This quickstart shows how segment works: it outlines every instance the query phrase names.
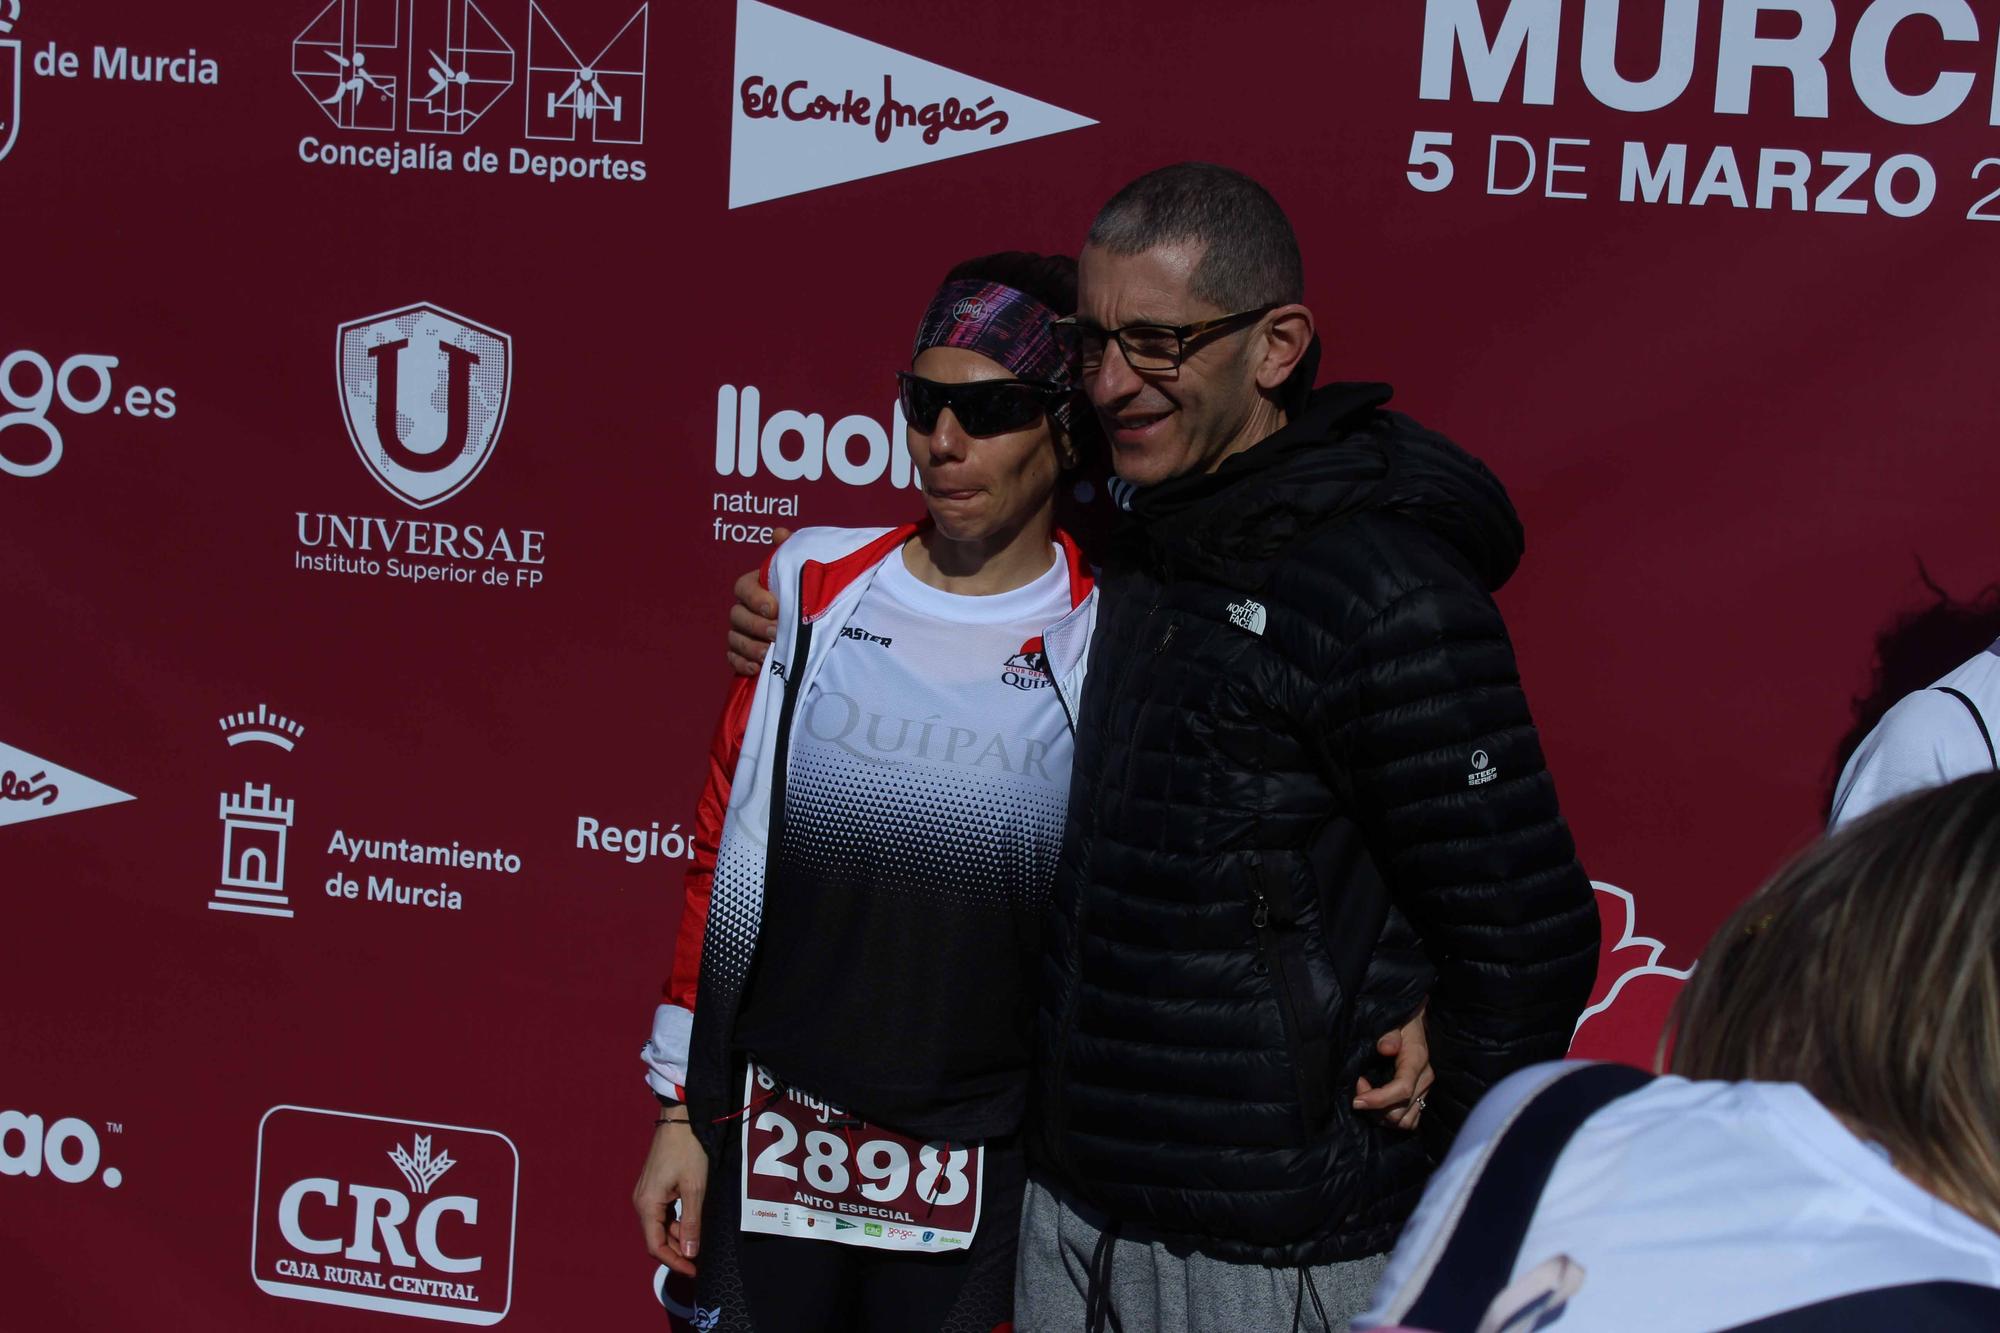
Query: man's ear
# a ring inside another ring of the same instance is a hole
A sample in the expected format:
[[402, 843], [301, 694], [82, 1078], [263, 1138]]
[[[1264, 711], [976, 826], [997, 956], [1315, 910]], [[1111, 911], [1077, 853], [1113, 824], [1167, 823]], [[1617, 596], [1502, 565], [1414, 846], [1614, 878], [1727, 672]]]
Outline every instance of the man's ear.
[[1275, 392], [1289, 380], [1310, 347], [1315, 333], [1315, 323], [1311, 311], [1303, 305], [1294, 303], [1277, 307], [1266, 319], [1262, 335], [1262, 355], [1256, 370], [1256, 383], [1266, 392]]
[[1053, 446], [1061, 474], [1066, 474], [1076, 468], [1080, 462], [1080, 451], [1075, 441], [1074, 432], [1063, 425], [1052, 413], [1047, 419]]

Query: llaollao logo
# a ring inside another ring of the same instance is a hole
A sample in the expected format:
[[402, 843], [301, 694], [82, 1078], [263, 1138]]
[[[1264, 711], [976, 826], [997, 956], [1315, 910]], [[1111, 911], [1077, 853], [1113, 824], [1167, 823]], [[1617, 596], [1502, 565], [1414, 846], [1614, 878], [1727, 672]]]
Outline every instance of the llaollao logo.
[[103, 1164], [103, 1145], [94, 1126], [77, 1117], [60, 1117], [49, 1123], [43, 1116], [12, 1110], [0, 1111], [0, 1176], [35, 1178], [42, 1177], [65, 1184], [81, 1184], [95, 1177], [112, 1190], [124, 1183], [120, 1168]]

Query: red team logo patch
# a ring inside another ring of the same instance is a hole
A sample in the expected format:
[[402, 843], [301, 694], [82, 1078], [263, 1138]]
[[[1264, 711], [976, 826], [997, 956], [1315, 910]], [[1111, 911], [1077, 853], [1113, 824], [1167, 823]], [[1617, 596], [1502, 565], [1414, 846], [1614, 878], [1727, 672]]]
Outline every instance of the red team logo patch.
[[1024, 642], [1020, 650], [1006, 661], [1002, 669], [1001, 678], [1003, 682], [1023, 691], [1047, 688], [1053, 685], [1053, 680], [1047, 668], [1043, 640], [1039, 635]]
[[510, 1139], [492, 1131], [281, 1105], [267, 1112], [259, 1129], [252, 1263], [255, 1284], [268, 1295], [474, 1325], [494, 1325], [510, 1307], [518, 1156]]

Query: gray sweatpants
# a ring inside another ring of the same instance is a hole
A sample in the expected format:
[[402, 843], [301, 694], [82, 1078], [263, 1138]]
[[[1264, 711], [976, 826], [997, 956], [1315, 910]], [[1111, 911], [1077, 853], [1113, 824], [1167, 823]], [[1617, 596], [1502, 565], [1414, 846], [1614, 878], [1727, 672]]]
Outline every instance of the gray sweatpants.
[[[1316, 1307], [1298, 1269], [1227, 1262], [1165, 1243], [1143, 1232], [1121, 1228], [1112, 1240], [1109, 1258], [1110, 1329], [1123, 1333], [1181, 1330], [1203, 1333], [1282, 1332], [1296, 1327], [1315, 1333], [1344, 1333], [1351, 1320], [1365, 1311], [1389, 1258], [1386, 1254], [1304, 1270], [1320, 1300]], [[1014, 1327], [1020, 1333], [1078, 1333], [1085, 1328], [1091, 1269], [1105, 1218], [1031, 1178], [1023, 1206], [1016, 1282]]]

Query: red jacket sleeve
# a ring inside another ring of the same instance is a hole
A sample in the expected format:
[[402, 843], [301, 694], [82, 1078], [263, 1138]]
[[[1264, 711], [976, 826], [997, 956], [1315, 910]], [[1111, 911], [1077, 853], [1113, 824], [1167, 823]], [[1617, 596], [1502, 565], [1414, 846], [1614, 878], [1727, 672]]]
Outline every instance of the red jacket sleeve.
[[758, 679], [739, 676], [733, 678], [727, 699], [711, 741], [708, 772], [699, 801], [694, 833], [694, 856], [684, 878], [682, 911], [677, 931], [671, 974], [663, 989], [663, 1002], [693, 1012], [698, 988], [703, 943], [720, 840], [736, 768]]

